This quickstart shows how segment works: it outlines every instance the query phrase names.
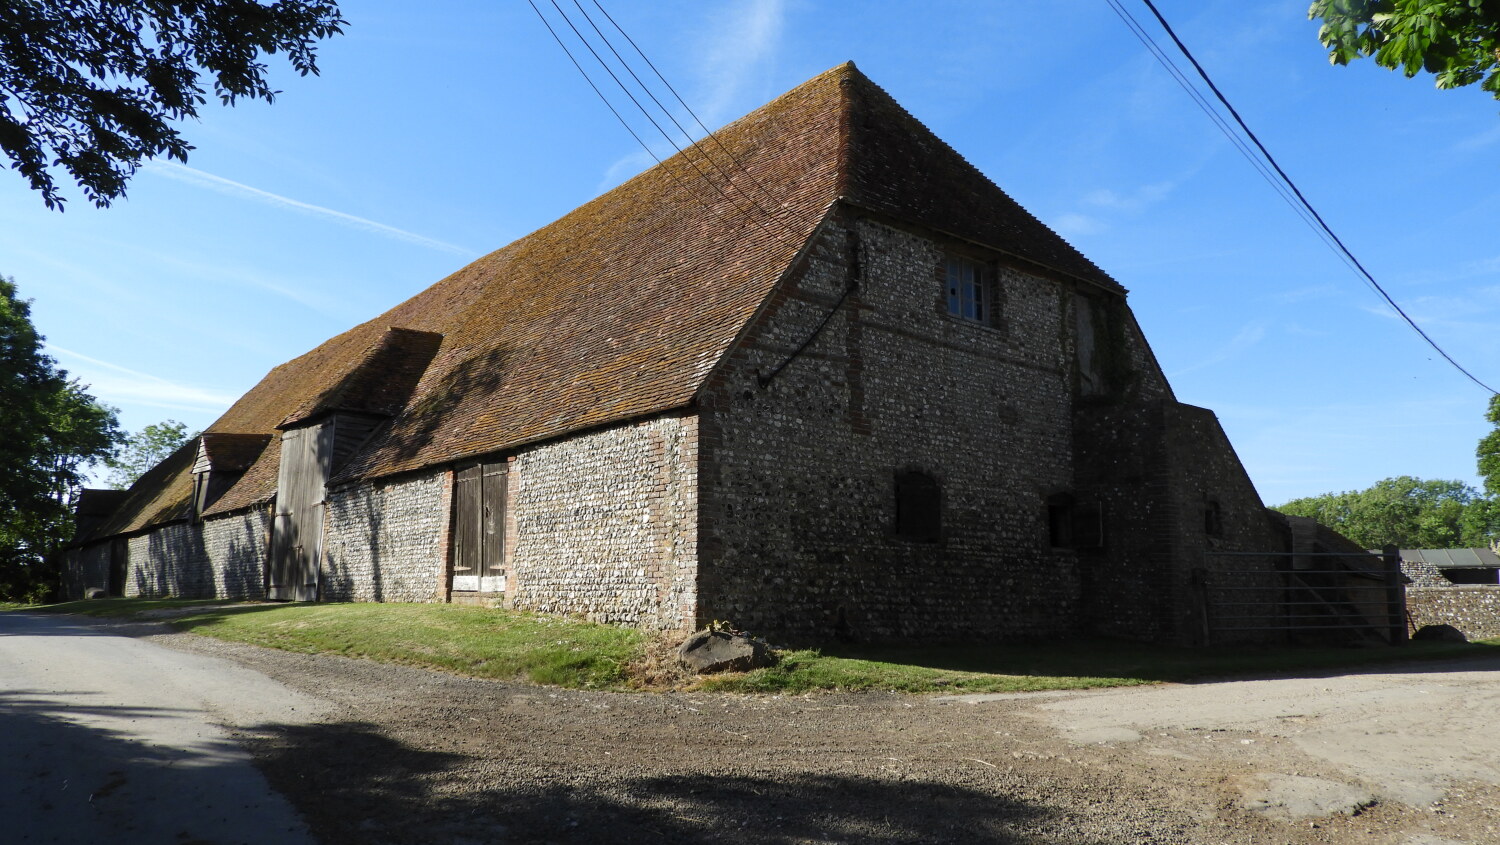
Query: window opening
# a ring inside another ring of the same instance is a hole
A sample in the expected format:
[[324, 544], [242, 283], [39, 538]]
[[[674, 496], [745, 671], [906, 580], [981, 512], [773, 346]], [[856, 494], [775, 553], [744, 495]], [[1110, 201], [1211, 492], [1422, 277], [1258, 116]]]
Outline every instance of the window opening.
[[1064, 493], [1048, 496], [1047, 507], [1047, 518], [1049, 545], [1054, 548], [1067, 549], [1073, 548], [1075, 543], [1074, 537], [1075, 501], [1072, 495]]
[[993, 271], [988, 265], [965, 257], [949, 255], [946, 261], [946, 276], [949, 313], [966, 320], [987, 324], [993, 323], [994, 294]]
[[1214, 499], [1210, 499], [1205, 502], [1204, 509], [1204, 533], [1210, 537], [1222, 537], [1224, 533], [1221, 503]]
[[928, 474], [918, 471], [903, 471], [896, 476], [896, 535], [916, 542], [934, 542], [938, 540], [941, 532], [941, 490], [937, 480]]

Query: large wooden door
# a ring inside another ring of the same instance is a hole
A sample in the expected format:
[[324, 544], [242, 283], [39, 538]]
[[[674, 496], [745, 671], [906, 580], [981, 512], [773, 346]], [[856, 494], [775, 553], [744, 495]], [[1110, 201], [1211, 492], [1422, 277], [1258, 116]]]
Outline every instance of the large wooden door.
[[275, 600], [317, 601], [323, 524], [324, 496], [333, 443], [333, 425], [325, 423], [284, 432], [273, 526], [268, 592], [268, 598]]
[[467, 467], [458, 471], [455, 478], [453, 523], [453, 591], [458, 592], [502, 593], [505, 589], [505, 513], [507, 490], [507, 462], [500, 461]]

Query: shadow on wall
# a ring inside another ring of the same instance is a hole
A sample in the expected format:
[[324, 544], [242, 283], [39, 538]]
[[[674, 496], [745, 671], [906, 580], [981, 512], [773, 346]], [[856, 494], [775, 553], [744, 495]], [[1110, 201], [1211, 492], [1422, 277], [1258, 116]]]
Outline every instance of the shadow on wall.
[[368, 578], [372, 601], [383, 602], [386, 598], [386, 586], [381, 568], [381, 532], [386, 521], [377, 500], [382, 497], [380, 489], [361, 485], [350, 492], [354, 502], [347, 509], [359, 509], [365, 517], [365, 547], [357, 546], [356, 554], [365, 555], [365, 561], [354, 561], [347, 546], [342, 545], [337, 555], [327, 550], [323, 556], [325, 566], [323, 594], [320, 598], [328, 602], [353, 602], [360, 599], [357, 586], [362, 578]]
[[601, 767], [593, 774], [559, 762], [552, 772], [538, 772], [533, 763], [486, 760], [483, 772], [466, 754], [419, 750], [388, 738], [362, 722], [259, 729], [257, 756], [273, 787], [292, 795], [319, 840], [330, 845], [369, 845], [370, 841], [411, 842], [482, 841], [656, 843], [787, 843], [831, 840], [870, 843], [1087, 843], [1061, 815], [995, 793], [930, 782], [802, 773], [771, 777], [720, 775], [707, 772], [659, 777], [630, 777], [627, 769]]
[[[363, 547], [357, 547], [354, 555], [340, 540], [337, 554], [325, 549], [323, 557], [325, 567], [324, 586], [320, 598], [325, 601], [360, 601], [356, 585], [367, 578], [370, 590], [369, 601], [385, 602], [382, 559], [382, 533], [385, 520], [380, 502], [384, 498], [383, 489], [377, 485], [360, 485], [348, 490], [350, 502], [344, 509], [359, 511], [364, 519], [366, 542]], [[355, 554], [365, 556], [363, 561], [352, 560]]]
[[268, 562], [268, 550], [260, 535], [264, 530], [257, 521], [247, 516], [242, 519], [241, 536], [231, 539], [227, 547], [222, 574], [224, 598], [260, 598], [264, 597], [265, 569]]
[[507, 348], [494, 348], [469, 358], [442, 375], [437, 384], [423, 392], [423, 398], [409, 406], [402, 412], [399, 423], [393, 426], [381, 440], [378, 448], [382, 462], [401, 462], [414, 456], [431, 444], [440, 431], [449, 431], [449, 413], [468, 399], [486, 401], [482, 398], [500, 394], [510, 353]]

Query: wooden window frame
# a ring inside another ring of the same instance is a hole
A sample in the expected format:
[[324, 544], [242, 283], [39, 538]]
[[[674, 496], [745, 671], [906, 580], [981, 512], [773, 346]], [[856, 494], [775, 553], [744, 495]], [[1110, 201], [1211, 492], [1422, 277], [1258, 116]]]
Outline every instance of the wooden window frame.
[[946, 312], [950, 316], [971, 323], [992, 327], [997, 325], [998, 307], [998, 289], [996, 268], [993, 263], [949, 251], [944, 257], [943, 272]]

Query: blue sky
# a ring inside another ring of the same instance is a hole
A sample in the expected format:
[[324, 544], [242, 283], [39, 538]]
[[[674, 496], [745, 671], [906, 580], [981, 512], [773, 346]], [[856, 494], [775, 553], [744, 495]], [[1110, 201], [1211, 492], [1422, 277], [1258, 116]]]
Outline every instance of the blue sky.
[[[1486, 394], [1440, 360], [1286, 207], [1101, 0], [930, 2], [785, 0], [614, 2], [606, 5], [711, 128], [733, 119], [827, 68], [850, 59], [936, 133], [1129, 289], [1132, 307], [1181, 401], [1215, 409], [1267, 504], [1409, 474], [1474, 482], [1474, 446], [1485, 431]], [[12, 172], [0, 173], [0, 273], [15, 277], [56, 359], [115, 407], [130, 430], [170, 417], [203, 428], [272, 367], [408, 297], [464, 264], [552, 220], [652, 163], [599, 102], [522, 0], [499, 2], [345, 0], [346, 34], [322, 46], [322, 77], [305, 79], [277, 67], [277, 103], [208, 108], [184, 133], [196, 147], [187, 164], [154, 163], [138, 172], [126, 200], [95, 211], [74, 190], [68, 212], [50, 213]], [[1164, 1], [1157, 5], [1313, 203], [1400, 304], [1480, 379], [1500, 384], [1500, 239], [1493, 236], [1500, 203], [1500, 105], [1476, 90], [1449, 92], [1370, 66], [1331, 68], [1305, 15], [1306, 2]], [[1136, 0], [1125, 3], [1142, 21], [1150, 15]]]

